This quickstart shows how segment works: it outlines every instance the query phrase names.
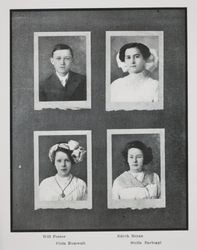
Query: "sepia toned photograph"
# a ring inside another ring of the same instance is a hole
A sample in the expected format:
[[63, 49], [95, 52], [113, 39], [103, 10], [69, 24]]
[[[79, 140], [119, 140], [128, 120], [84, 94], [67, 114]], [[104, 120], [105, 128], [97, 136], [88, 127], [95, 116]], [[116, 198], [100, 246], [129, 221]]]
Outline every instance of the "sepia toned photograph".
[[164, 129], [116, 129], [114, 130], [108, 130], [107, 135], [108, 149], [107, 147], [108, 161], [108, 208], [129, 208], [133, 209], [156, 208], [165, 207], [165, 148], [164, 139], [165, 133]]
[[51, 208], [55, 209], [60, 208], [72, 208], [79, 209], [86, 208], [91, 209], [92, 205], [91, 160], [91, 131], [34, 131], [34, 169], [35, 209], [44, 208], [42, 209]]
[[163, 31], [107, 31], [106, 34], [106, 105], [106, 111], [115, 110], [152, 110], [163, 109]]
[[51, 108], [70, 109], [91, 108], [91, 79], [90, 40], [90, 32], [34, 32], [34, 85], [35, 109]]

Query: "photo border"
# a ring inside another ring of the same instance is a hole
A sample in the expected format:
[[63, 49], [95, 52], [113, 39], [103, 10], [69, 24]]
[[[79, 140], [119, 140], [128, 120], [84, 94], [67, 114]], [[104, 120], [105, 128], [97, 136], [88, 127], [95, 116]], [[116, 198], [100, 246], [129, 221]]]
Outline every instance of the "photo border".
[[[107, 189], [108, 205], [108, 209], [112, 209], [129, 208], [133, 209], [156, 208], [165, 208], [166, 206], [165, 177], [165, 130], [166, 129], [163, 128], [159, 129], [108, 129], [107, 132], [107, 177]], [[159, 134], [160, 136], [160, 170], [161, 194], [161, 198], [157, 199], [153, 199], [133, 200], [121, 200], [117, 201], [112, 199], [112, 165], [112, 136], [115, 135], [125, 135], [127, 134], [131, 135], [132, 134]]]
[[[106, 111], [127, 110], [125, 111], [132, 110], [160, 110], [164, 109], [164, 55], [164, 32], [162, 31], [106, 31]], [[139, 103], [131, 102], [111, 102], [110, 88], [111, 82], [111, 37], [113, 37], [114, 36], [120, 36], [118, 37], [125, 36], [158, 36], [159, 44], [159, 100], [157, 103], [137, 102]]]
[[[92, 209], [92, 155], [92, 146], [91, 131], [89, 130], [65, 130], [63, 131], [34, 131], [34, 208], [35, 210], [40, 209], [48, 209], [46, 208], [58, 209], [62, 208], [63, 209], [67, 208], [82, 209], [86, 208], [88, 209]], [[87, 143], [87, 185], [88, 199], [85, 201], [82, 200], [78, 201], [67, 201], [64, 204], [60, 202], [56, 201], [57, 202], [51, 201], [39, 201], [39, 137], [42, 136], [56, 136], [58, 135], [86, 135]]]
[[[40, 110], [48, 108], [55, 109], [57, 108], [62, 109], [70, 109], [74, 110], [83, 109], [91, 109], [91, 32], [89, 31], [76, 31], [72, 32], [68, 31], [70, 32], [34, 32], [34, 109], [36, 110]], [[39, 37], [52, 37], [54, 36], [85, 36], [86, 38], [86, 80], [87, 78], [86, 84], [87, 88], [86, 89], [87, 100], [85, 101], [39, 101], [39, 41]]]

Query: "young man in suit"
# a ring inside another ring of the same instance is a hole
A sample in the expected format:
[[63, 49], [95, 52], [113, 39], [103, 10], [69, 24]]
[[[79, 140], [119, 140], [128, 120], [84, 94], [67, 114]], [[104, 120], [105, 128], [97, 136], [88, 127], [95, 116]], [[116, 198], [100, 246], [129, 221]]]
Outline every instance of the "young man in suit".
[[47, 79], [40, 83], [39, 100], [42, 101], [81, 101], [86, 100], [86, 78], [85, 76], [70, 70], [73, 60], [73, 53], [72, 48], [65, 44], [58, 44], [54, 48], [50, 60], [53, 66], [54, 66], [55, 72], [50, 75]]

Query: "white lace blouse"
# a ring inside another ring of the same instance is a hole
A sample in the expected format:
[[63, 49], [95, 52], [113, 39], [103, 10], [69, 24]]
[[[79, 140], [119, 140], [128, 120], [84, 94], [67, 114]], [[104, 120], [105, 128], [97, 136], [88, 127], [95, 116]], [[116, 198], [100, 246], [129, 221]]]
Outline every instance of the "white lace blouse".
[[51, 201], [66, 200], [70, 201], [81, 200], [85, 200], [87, 197], [87, 190], [86, 183], [82, 180], [79, 178], [72, 176], [71, 174], [67, 177], [61, 177], [56, 174], [56, 175], [45, 179], [40, 183], [39, 190], [39, 195], [40, 201]]
[[159, 198], [160, 194], [160, 183], [159, 176], [155, 173], [151, 173], [151, 174], [144, 172], [136, 173], [132, 173], [129, 171], [125, 171], [125, 172], [116, 178], [113, 184], [112, 191], [112, 195], [114, 200], [123, 199], [155, 199]]
[[158, 81], [151, 78], [149, 72], [145, 70], [145, 71], [135, 74], [137, 73], [130, 74], [124, 77], [118, 79], [112, 82], [111, 87], [111, 102], [157, 102], [158, 100]]

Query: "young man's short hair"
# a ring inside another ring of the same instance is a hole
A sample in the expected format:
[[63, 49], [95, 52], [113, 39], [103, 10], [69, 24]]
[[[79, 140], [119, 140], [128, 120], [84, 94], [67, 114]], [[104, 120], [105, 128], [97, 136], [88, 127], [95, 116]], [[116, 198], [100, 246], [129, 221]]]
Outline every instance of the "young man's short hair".
[[56, 50], [70, 50], [72, 56], [73, 58], [73, 51], [71, 47], [65, 44], [56, 44], [53, 49], [51, 54], [53, 58], [53, 55]]

